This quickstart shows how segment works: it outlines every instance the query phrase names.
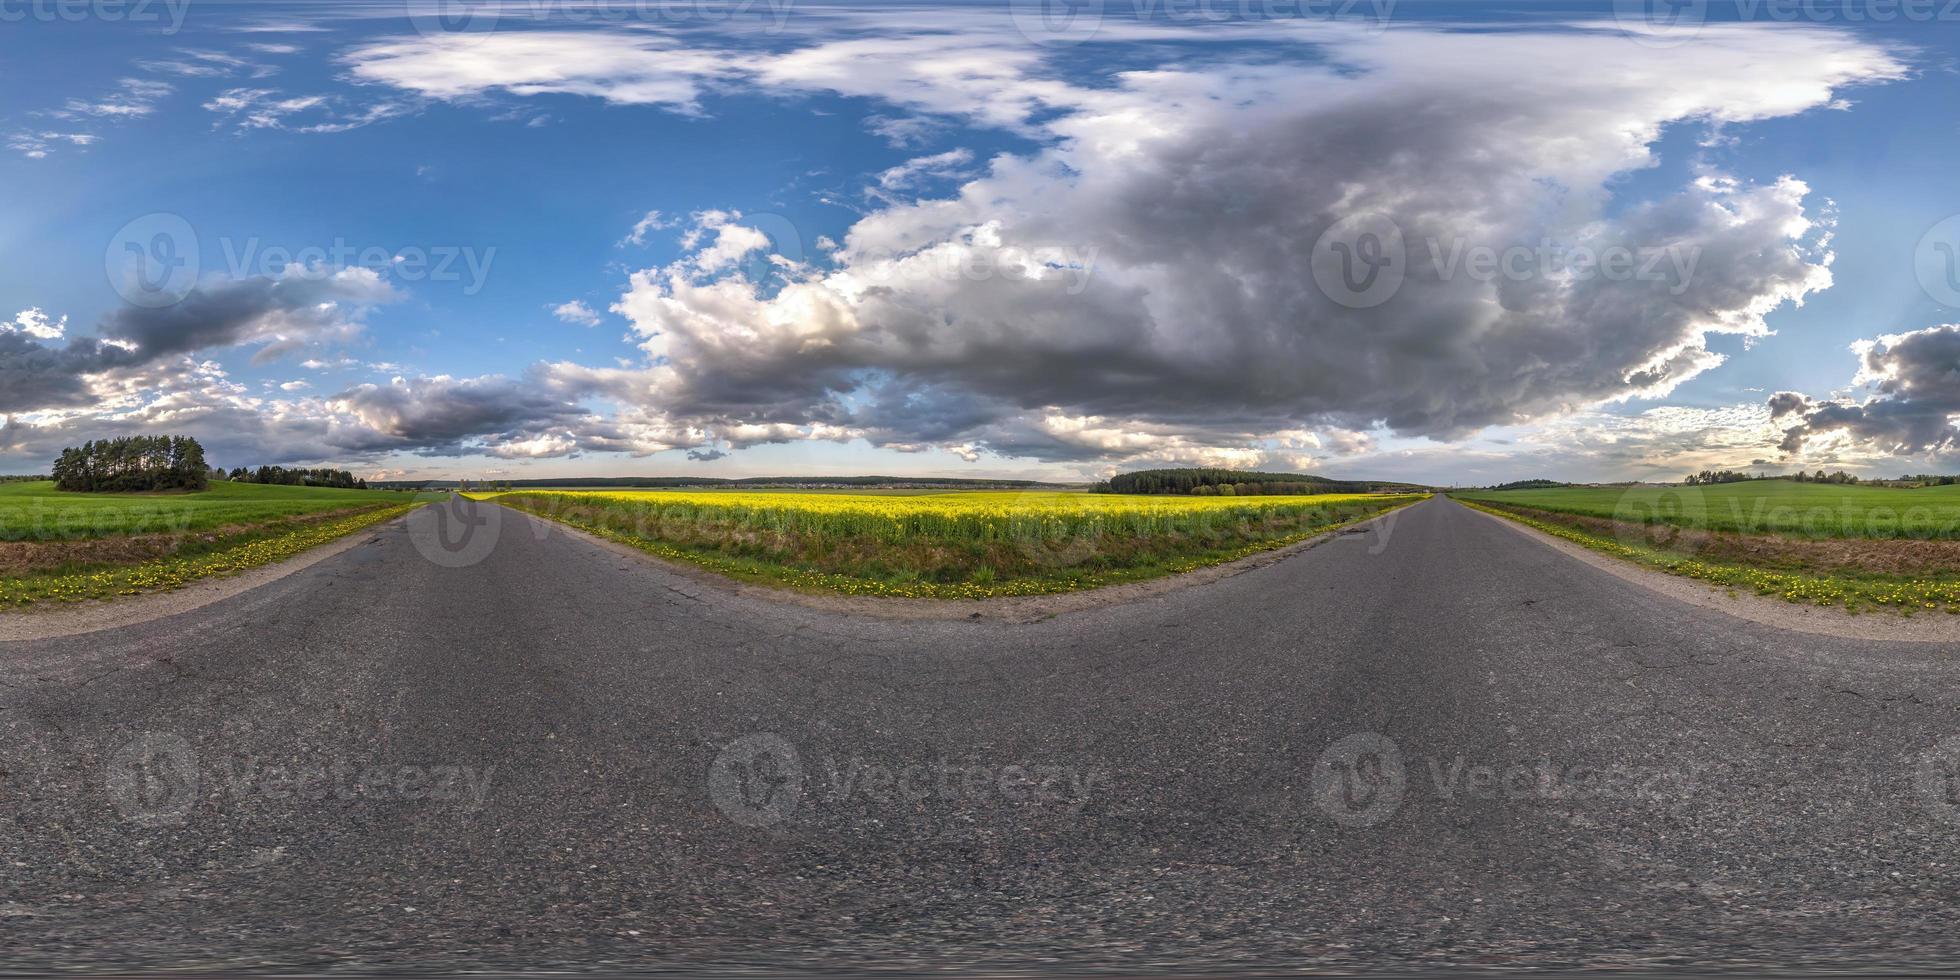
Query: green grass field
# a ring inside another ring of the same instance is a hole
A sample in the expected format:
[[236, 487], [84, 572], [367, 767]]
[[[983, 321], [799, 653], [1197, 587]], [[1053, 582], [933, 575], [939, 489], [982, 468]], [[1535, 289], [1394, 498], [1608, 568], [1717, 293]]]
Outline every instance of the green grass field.
[[51, 482], [0, 483], [0, 541], [38, 541], [77, 540], [152, 533], [192, 533], [354, 508], [403, 503], [407, 495], [379, 490], [355, 490], [217, 482], [204, 492], [167, 494], [99, 494], [58, 492]]
[[1960, 612], [1960, 486], [1905, 489], [1791, 482], [1778, 480], [1699, 486], [1590, 487], [1456, 493], [1462, 502], [1593, 549], [1673, 573], [1793, 601], [1812, 604]]
[[1960, 485], [1911, 489], [1808, 483], [1775, 480], [1701, 486], [1576, 487], [1551, 489], [1455, 493], [1460, 499], [1631, 522], [1751, 534], [1774, 533], [1813, 537], [1940, 540], [1960, 538]]
[[1280, 547], [1422, 498], [1361, 495], [1239, 497], [1137, 496], [1041, 491], [940, 492], [909, 495], [704, 491], [572, 491], [477, 495], [672, 558], [687, 561], [733, 577], [808, 590], [897, 597], [966, 598], [1063, 592], [1171, 574]]
[[170, 494], [93, 494], [57, 492], [49, 482], [0, 484], [0, 610], [54, 601], [74, 601], [172, 589], [203, 577], [229, 574], [284, 559], [331, 540], [408, 512], [419, 502], [443, 495], [215, 482], [208, 491]]

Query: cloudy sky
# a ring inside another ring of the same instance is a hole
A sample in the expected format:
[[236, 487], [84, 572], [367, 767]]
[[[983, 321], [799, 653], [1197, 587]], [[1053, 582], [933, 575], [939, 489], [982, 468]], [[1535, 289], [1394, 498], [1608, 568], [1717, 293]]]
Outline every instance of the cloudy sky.
[[1708, 466], [1850, 469], [1871, 474], [1960, 470], [1960, 116], [1960, 6], [1890, 0], [1475, 5], [1407, 0], [1043, 0], [934, 4], [672, 0], [270, 3], [79, 2], [0, 5], [0, 473], [42, 471], [59, 447], [96, 436], [163, 431], [198, 435], [219, 465], [342, 464], [370, 476], [913, 474], [1081, 478], [1150, 465], [1211, 464], [1448, 483], [1525, 478], [1672, 478]]

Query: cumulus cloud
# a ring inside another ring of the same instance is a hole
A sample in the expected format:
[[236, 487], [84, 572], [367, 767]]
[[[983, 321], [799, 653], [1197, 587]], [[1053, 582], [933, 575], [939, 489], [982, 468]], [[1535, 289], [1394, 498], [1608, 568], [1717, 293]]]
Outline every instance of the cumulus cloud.
[[[645, 361], [613, 368], [542, 364], [524, 378], [403, 378], [318, 399], [319, 441], [350, 451], [486, 452], [513, 458], [684, 449], [702, 457], [774, 441], [860, 438], [891, 448], [1085, 462], [1119, 460], [1299, 466], [1369, 452], [1375, 431], [1444, 439], [1666, 393], [1719, 362], [1710, 336], [1766, 334], [1765, 315], [1829, 285], [1828, 229], [1795, 176], [1758, 184], [1710, 171], [1668, 193], [1630, 199], [1626, 174], [1652, 166], [1660, 133], [1681, 123], [1726, 126], [1839, 105], [1847, 86], [1903, 76], [1896, 56], [1851, 34], [1786, 26], [1709, 25], [1694, 42], [1662, 49], [1586, 26], [1476, 33], [1413, 28], [1372, 34], [1337, 23], [1295, 23], [1257, 47], [1127, 66], [1090, 79], [1007, 30], [933, 30], [821, 39], [786, 50], [719, 50], [651, 32], [513, 31], [391, 39], [354, 48], [345, 58], [354, 79], [445, 101], [561, 93], [698, 114], [711, 89], [843, 95], [873, 102], [879, 132], [921, 134], [945, 119], [1011, 132], [1038, 147], [977, 163], [960, 149], [913, 159], [873, 175], [876, 205], [819, 261], [783, 251], [759, 218], [715, 209], [694, 214], [679, 260], [635, 273], [613, 309], [635, 330]], [[1357, 216], [1405, 245], [1397, 290], [1378, 303], [1358, 303], [1315, 278]], [[169, 343], [278, 346], [264, 319], [215, 316], [103, 331], [122, 351], [171, 350]], [[1630, 255], [1619, 275], [1544, 257]], [[1523, 249], [1523, 271], [1489, 271], [1477, 256]], [[624, 241], [637, 242], [661, 219], [651, 213]]]
[[278, 277], [263, 276], [205, 282], [176, 303], [161, 307], [121, 306], [104, 319], [97, 332], [147, 361], [168, 355], [221, 347], [257, 345], [254, 361], [268, 361], [318, 342], [350, 340], [362, 330], [360, 316], [367, 308], [399, 298], [392, 286], [371, 268], [351, 267], [328, 271], [295, 267]]
[[342, 436], [341, 446], [356, 452], [403, 451], [460, 453], [467, 442], [484, 441], [491, 445], [518, 443], [547, 435], [553, 427], [574, 423], [588, 413], [577, 404], [521, 380], [497, 376], [462, 378], [438, 376], [394, 380], [388, 384], [361, 384], [343, 391], [326, 400], [333, 410], [351, 417], [359, 426]]
[[68, 319], [64, 316], [56, 320], [51, 320], [40, 308], [36, 307], [19, 312], [11, 323], [0, 322], [0, 332], [17, 332], [39, 340], [58, 340], [64, 336]]
[[1852, 384], [1865, 388], [1865, 397], [1812, 400], [1798, 393], [1778, 392], [1769, 402], [1774, 418], [1794, 417], [1796, 424], [1785, 429], [1780, 448], [1787, 454], [1837, 449], [1874, 456], [1943, 455], [1960, 447], [1960, 325], [1950, 324], [1860, 341], [1852, 347], [1861, 364]]
[[397, 299], [396, 291], [370, 269], [351, 268], [334, 271], [291, 269], [284, 276], [209, 281], [188, 292], [178, 303], [162, 307], [123, 306], [103, 318], [92, 337], [75, 338], [58, 347], [52, 344], [65, 333], [66, 319], [51, 324], [38, 309], [24, 311], [0, 333], [0, 413], [96, 404], [97, 376], [140, 369], [173, 358], [215, 348], [254, 346], [254, 361], [264, 362], [317, 344], [349, 341], [361, 332], [361, 315], [372, 306]]
[[[952, 196], [895, 202], [856, 223], [828, 268], [758, 282], [752, 259], [767, 239], [736, 216], [709, 218], [683, 261], [638, 273], [615, 308], [633, 324], [649, 357], [646, 409], [694, 425], [804, 426], [856, 432], [889, 447], [971, 447], [1044, 459], [1231, 452], [1283, 455], [1287, 432], [1379, 429], [1443, 439], [1628, 398], [1661, 396], [1722, 360], [1706, 346], [1711, 334], [1765, 335], [1764, 315], [1830, 284], [1826, 227], [1806, 210], [1807, 187], [1794, 177], [1757, 185], [1712, 172], [1655, 200], [1616, 200], [1615, 177], [1653, 164], [1651, 147], [1664, 127], [1682, 122], [1735, 123], [1834, 105], [1844, 85], [1898, 77], [1904, 69], [1888, 52], [1833, 32], [1710, 28], [1698, 44], [1655, 50], [1615, 34], [1391, 32], [1338, 47], [1343, 63], [1205, 65], [1120, 73], [1109, 87], [1079, 88], [1039, 75], [1031, 50], [1001, 61], [938, 63], [940, 38], [831, 42], [747, 66], [761, 83], [862, 94], [1047, 136], [1047, 150], [999, 158]], [[1408, 245], [1404, 279], [1386, 303], [1357, 306], [1315, 283], [1316, 244], [1355, 215], [1376, 215]], [[1525, 272], [1481, 274], [1459, 256], [1522, 249]], [[1630, 257], [1619, 275], [1539, 258], [1569, 252]], [[1543, 77], [1562, 79], [1555, 99], [1543, 89]]]
[[580, 299], [559, 304], [552, 309], [553, 315], [562, 322], [584, 326], [596, 326], [600, 321], [599, 315]]

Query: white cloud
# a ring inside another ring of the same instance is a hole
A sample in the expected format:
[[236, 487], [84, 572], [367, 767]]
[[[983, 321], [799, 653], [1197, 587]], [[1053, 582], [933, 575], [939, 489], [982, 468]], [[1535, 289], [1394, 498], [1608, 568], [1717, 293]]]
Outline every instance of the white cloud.
[[599, 315], [581, 300], [573, 300], [558, 305], [552, 309], [553, 316], [564, 322], [584, 326], [596, 326], [600, 321]]
[[876, 178], [878, 187], [885, 191], [900, 191], [914, 187], [924, 178], [949, 178], [964, 175], [973, 158], [972, 152], [962, 147], [940, 153], [913, 158], [879, 173]]
[[[734, 214], [704, 215], [681, 263], [637, 274], [615, 309], [635, 325], [650, 360], [649, 409], [692, 424], [841, 425], [885, 446], [983, 446], [998, 453], [1060, 459], [1176, 451], [1190, 458], [1268, 451], [1276, 434], [1307, 427], [1452, 438], [1623, 399], [1659, 397], [1722, 360], [1705, 343], [1714, 334], [1764, 335], [1764, 315], [1830, 284], [1824, 227], [1806, 212], [1807, 187], [1794, 178], [1758, 185], [1711, 173], [1658, 199], [1616, 200], [1619, 176], [1649, 166], [1660, 131], [1679, 122], [1741, 122], [1830, 106], [1843, 85], [1898, 77], [1904, 69], [1887, 51], [1829, 31], [1710, 27], [1698, 44], [1662, 51], [1607, 33], [1396, 31], [1336, 48], [1337, 64], [1223, 64], [1122, 73], [1106, 87], [1078, 88], [1034, 76], [1031, 59], [927, 64], [939, 41], [825, 44], [754, 65], [755, 77], [792, 86], [827, 85], [1026, 130], [1036, 104], [1058, 113], [1040, 123], [1048, 149], [994, 159], [987, 173], [947, 197], [895, 203], [857, 222], [827, 273], [792, 272], [780, 283], [751, 282], [737, 267], [768, 241]], [[1411, 245], [1406, 281], [1387, 304], [1359, 309], [1317, 287], [1310, 272], [1318, 239], [1350, 214], [1386, 215]], [[1576, 274], [1569, 266], [1484, 277], [1444, 261], [1459, 250], [1543, 243], [1656, 257], [1657, 278]]]
[[15, 332], [41, 340], [59, 340], [64, 336], [68, 319], [64, 316], [57, 320], [51, 320], [40, 308], [36, 307], [20, 311], [11, 323], [0, 320], [0, 331]]
[[12, 133], [8, 138], [8, 147], [30, 159], [45, 158], [60, 145], [87, 147], [100, 139], [92, 133], [51, 131], [23, 132]]
[[339, 98], [323, 95], [282, 96], [278, 90], [240, 87], [225, 90], [204, 103], [203, 108], [233, 123], [241, 130], [263, 129], [286, 130], [303, 133], [333, 133], [346, 131], [404, 114], [410, 108], [403, 103], [386, 101], [372, 103], [353, 110], [344, 109]]
[[618, 243], [618, 247], [629, 245], [639, 246], [644, 245], [650, 232], [674, 227], [678, 223], [674, 220], [665, 218], [659, 210], [649, 210], [634, 225], [628, 234]]
[[519, 31], [481, 34], [456, 33], [383, 41], [358, 47], [345, 56], [356, 80], [386, 84], [438, 99], [459, 99], [499, 90], [522, 96], [557, 93], [593, 96], [617, 103], [662, 105], [680, 112], [694, 109], [703, 81], [731, 74], [735, 55], [689, 47], [666, 35], [641, 32], [625, 33]]
[[118, 90], [92, 101], [83, 99], [68, 99], [62, 109], [51, 114], [65, 118], [84, 116], [122, 118], [145, 116], [153, 112], [157, 101], [175, 90], [169, 83], [141, 78], [125, 78], [120, 80]]

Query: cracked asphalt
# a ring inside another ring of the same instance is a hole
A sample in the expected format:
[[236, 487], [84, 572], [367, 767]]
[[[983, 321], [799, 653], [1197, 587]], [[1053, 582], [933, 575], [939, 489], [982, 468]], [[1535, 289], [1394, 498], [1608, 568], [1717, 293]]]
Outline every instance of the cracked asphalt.
[[1153, 598], [1023, 623], [879, 620], [732, 594], [493, 505], [450, 502], [296, 574], [213, 605], [143, 625], [0, 648], [0, 969], [19, 971], [769, 970], [806, 969], [1233, 971], [1615, 968], [1955, 969], [1960, 961], [1960, 650], [1784, 633], [1650, 593], [1440, 498], [1275, 564]]

